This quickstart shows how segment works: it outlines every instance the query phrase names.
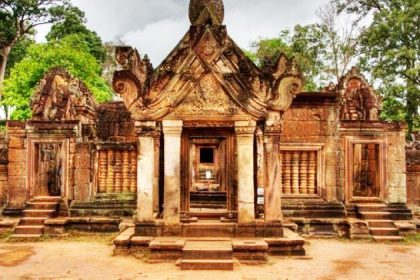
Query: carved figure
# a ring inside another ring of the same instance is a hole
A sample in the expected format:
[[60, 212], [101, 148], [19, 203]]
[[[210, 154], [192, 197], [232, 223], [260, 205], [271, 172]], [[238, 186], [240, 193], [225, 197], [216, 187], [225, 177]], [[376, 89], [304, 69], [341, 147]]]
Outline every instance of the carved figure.
[[340, 80], [339, 89], [341, 93], [341, 99], [340, 120], [378, 120], [380, 105], [380, 98], [368, 84], [357, 68], [352, 68], [352, 70]]

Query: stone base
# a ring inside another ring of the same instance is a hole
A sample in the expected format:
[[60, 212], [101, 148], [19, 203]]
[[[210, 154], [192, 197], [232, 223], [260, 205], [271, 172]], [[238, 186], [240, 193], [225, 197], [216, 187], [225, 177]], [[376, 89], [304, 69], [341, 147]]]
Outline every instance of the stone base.
[[283, 227], [281, 222], [277, 222], [267, 223], [262, 221], [248, 224], [226, 223], [217, 222], [195, 223], [186, 223], [175, 225], [166, 225], [160, 221], [154, 222], [135, 222], [135, 231], [137, 236], [172, 237], [170, 236], [187, 237], [264, 237], [283, 237]]
[[2, 215], [6, 217], [18, 217], [22, 216], [24, 208], [15, 208], [6, 206], [3, 210]]
[[74, 201], [71, 205], [69, 211], [70, 216], [75, 217], [97, 216], [116, 217], [132, 217], [137, 207], [136, 195], [132, 194], [98, 194], [93, 201], [89, 202], [80, 202]]

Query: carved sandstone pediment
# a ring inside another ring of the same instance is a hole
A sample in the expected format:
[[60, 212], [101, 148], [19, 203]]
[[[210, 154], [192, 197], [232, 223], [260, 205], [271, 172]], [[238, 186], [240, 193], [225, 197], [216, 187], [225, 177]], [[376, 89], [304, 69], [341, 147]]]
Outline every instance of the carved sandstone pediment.
[[88, 122], [95, 119], [95, 110], [94, 112], [95, 103], [90, 92], [84, 84], [79, 80], [74, 78], [67, 72], [63, 69], [59, 68], [53, 68], [48, 72], [40, 82], [36, 91], [31, 100], [32, 120], [41, 121], [61, 121], [80, 120]]
[[[122, 98], [135, 119], [140, 120], [153, 120], [162, 119], [169, 115], [194, 115], [198, 112], [206, 112], [207, 117], [234, 114], [240, 112], [256, 120], [263, 120], [267, 118], [269, 111], [283, 112], [289, 108], [295, 96], [300, 92], [303, 85], [301, 75], [294, 62], [283, 55], [279, 59], [270, 71], [261, 71], [242, 51], [227, 34], [226, 27], [215, 21], [220, 17], [216, 1], [203, 1], [191, 5], [206, 10], [200, 16], [206, 17], [210, 16], [210, 21], [195, 20], [189, 31], [176, 47], [157, 69], [153, 69], [147, 58], [141, 58], [137, 51], [126, 47], [117, 49], [117, 58], [123, 69], [114, 74], [114, 89]], [[208, 15], [209, 9], [216, 9], [217, 14]], [[195, 16], [201, 14], [195, 10]]]

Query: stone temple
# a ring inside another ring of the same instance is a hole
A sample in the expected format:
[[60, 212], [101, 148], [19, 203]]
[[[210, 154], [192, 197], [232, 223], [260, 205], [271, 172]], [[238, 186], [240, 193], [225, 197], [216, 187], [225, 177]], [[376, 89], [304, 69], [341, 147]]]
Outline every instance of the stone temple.
[[419, 205], [419, 161], [411, 161], [409, 174], [406, 165], [406, 127], [405, 123], [380, 121], [381, 99], [356, 68], [352, 69], [337, 85], [332, 85], [320, 92], [303, 92], [303, 78], [294, 60], [282, 55], [269, 67], [260, 70], [229, 37], [224, 21], [224, 8], [222, 0], [191, 0], [189, 12], [191, 27], [175, 48], [156, 69], [132, 47], [117, 47], [115, 56], [121, 68], [114, 74], [113, 88], [122, 101], [97, 104], [84, 84], [70, 76], [64, 69], [51, 69], [41, 81], [31, 101], [32, 119], [26, 122], [9, 121], [1, 140], [0, 183], [0, 205], [4, 205], [3, 215], [23, 215], [15, 230], [15, 238], [35, 237], [41, 234], [60, 234], [69, 229], [102, 230], [116, 230], [121, 220], [133, 217], [133, 223], [115, 241], [117, 249], [150, 248], [157, 258], [177, 258], [185, 252], [190, 237], [235, 238], [245, 237], [255, 241], [249, 242], [231, 241], [227, 246], [235, 257], [244, 259], [273, 254], [304, 254], [303, 241], [296, 233], [314, 236], [333, 236], [382, 240], [399, 240], [401, 234], [417, 228], [409, 222], [414, 217], [407, 206], [407, 198]]

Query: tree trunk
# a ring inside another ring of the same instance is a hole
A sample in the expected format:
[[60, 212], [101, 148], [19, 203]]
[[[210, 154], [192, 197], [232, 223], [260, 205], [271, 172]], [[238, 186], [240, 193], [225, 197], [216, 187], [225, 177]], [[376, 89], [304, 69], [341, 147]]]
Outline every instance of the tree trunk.
[[8, 60], [9, 55], [11, 50], [11, 46], [5, 46], [7, 47], [3, 47], [2, 51], [1, 49], [2, 55], [2, 59], [0, 71], [0, 86], [2, 86], [5, 76], [6, 68]]

